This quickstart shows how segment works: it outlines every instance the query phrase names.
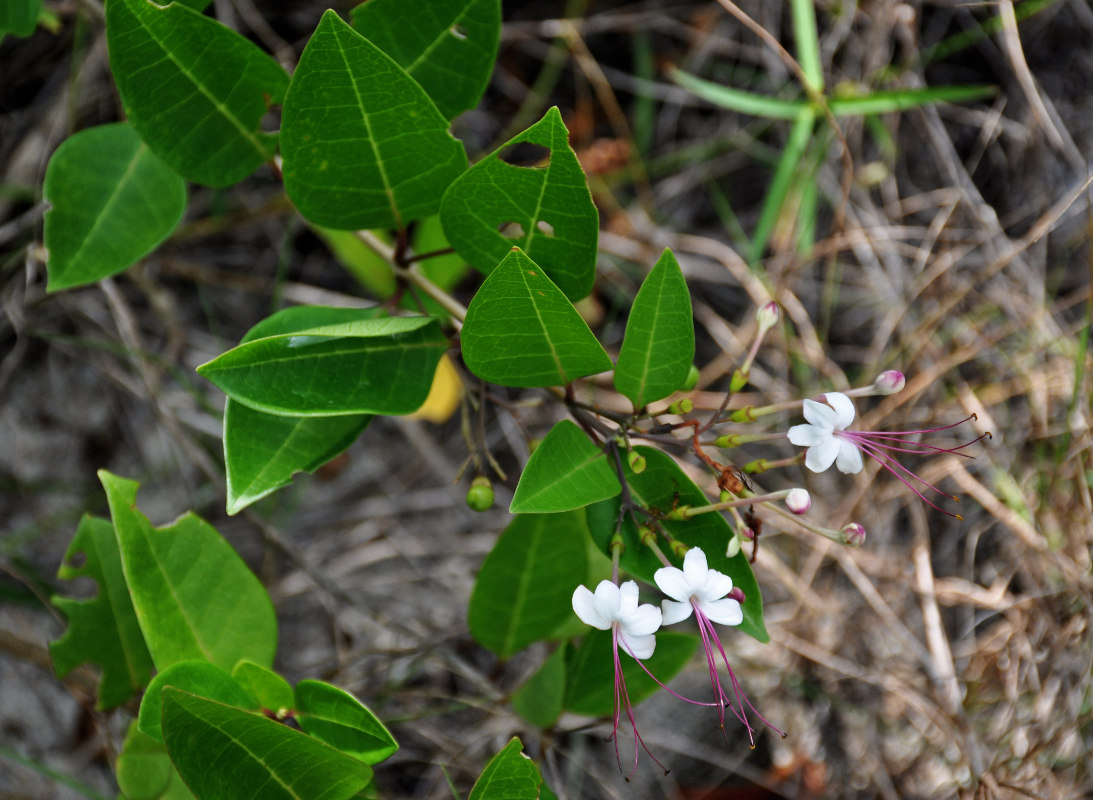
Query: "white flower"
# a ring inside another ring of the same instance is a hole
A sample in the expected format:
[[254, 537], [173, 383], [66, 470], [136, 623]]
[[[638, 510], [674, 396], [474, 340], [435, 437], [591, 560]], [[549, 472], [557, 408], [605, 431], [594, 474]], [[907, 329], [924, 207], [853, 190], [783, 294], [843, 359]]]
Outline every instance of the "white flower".
[[628, 581], [619, 586], [609, 580], [602, 580], [594, 593], [582, 585], [575, 590], [572, 599], [573, 610], [584, 623], [601, 630], [616, 629], [616, 643], [636, 659], [645, 659], [653, 654], [655, 646], [654, 632], [661, 626], [662, 612], [651, 604], [638, 605], [638, 587], [634, 581]]
[[862, 455], [852, 439], [839, 436], [855, 418], [855, 410], [852, 402], [844, 393], [830, 392], [823, 396], [829, 406], [808, 399], [804, 400], [803, 414], [809, 424], [792, 426], [788, 432], [788, 440], [795, 445], [807, 447], [805, 464], [812, 472], [823, 472], [834, 463], [841, 472], [849, 474], [860, 472], [863, 468]]
[[706, 556], [700, 548], [694, 546], [686, 553], [682, 570], [671, 566], [658, 569], [654, 576], [655, 582], [664, 593], [674, 599], [662, 601], [662, 616], [664, 624], [673, 624], [689, 617], [694, 607], [712, 621], [724, 625], [738, 625], [744, 620], [741, 605], [737, 600], [725, 597], [733, 588], [732, 578], [718, 571], [708, 568]]

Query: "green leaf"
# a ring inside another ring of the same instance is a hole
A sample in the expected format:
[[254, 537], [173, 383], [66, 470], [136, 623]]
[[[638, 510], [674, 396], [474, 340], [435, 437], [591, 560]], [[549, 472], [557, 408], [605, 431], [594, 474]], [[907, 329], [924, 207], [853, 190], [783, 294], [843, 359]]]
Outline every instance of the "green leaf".
[[269, 105], [280, 103], [290, 79], [273, 59], [248, 40], [218, 22], [178, 2], [162, 7], [146, 0], [106, 0], [107, 39], [111, 68], [128, 120], [139, 135], [160, 158], [187, 180], [212, 186], [226, 186], [241, 180], [274, 155], [278, 136], [259, 131], [259, 124]]
[[149, 150], [126, 123], [90, 128], [70, 136], [54, 153], [47, 168], [43, 190], [44, 199], [51, 205], [44, 218], [44, 237], [48, 255], [48, 292], [90, 283], [122, 271], [153, 250], [172, 232], [182, 217], [186, 206], [185, 182]]
[[424, 317], [397, 317], [321, 325], [294, 333], [267, 337], [244, 343], [196, 369], [199, 373], [231, 397], [255, 409], [274, 414], [316, 417], [349, 414], [407, 414], [419, 408], [427, 397], [438, 362], [448, 344], [435, 319]]
[[430, 0], [426, 3], [408, 3], [403, 0], [369, 0], [351, 11], [352, 27], [389, 56], [422, 86], [444, 116], [449, 119], [477, 104], [489, 81], [497, 54], [501, 24], [501, 3], [497, 0]]
[[571, 595], [586, 573], [585, 526], [581, 512], [568, 512], [563, 514], [517, 516], [503, 533], [485, 560], [475, 583], [468, 610], [468, 622], [471, 633], [478, 642], [502, 658], [507, 658], [534, 641], [548, 638], [562, 621], [572, 614]]
[[573, 646], [567, 643], [557, 649], [513, 696], [511, 701], [515, 711], [531, 724], [541, 728], [548, 728], [556, 722], [564, 707], [566, 687], [566, 663]]
[[643, 283], [632, 306], [614, 374], [615, 387], [632, 402], [636, 411], [651, 402], [664, 398], [680, 388], [686, 379], [694, 358], [695, 348], [694, 325], [689, 291], [678, 263], [671, 251], [666, 249]]
[[833, 115], [842, 116], [886, 113], [916, 108], [939, 102], [957, 103], [980, 99], [998, 93], [995, 86], [970, 85], [961, 86], [926, 87], [876, 91], [859, 97], [835, 97], [828, 102]]
[[542, 778], [537, 767], [522, 751], [522, 742], [514, 736], [501, 751], [490, 760], [472, 789], [468, 800], [538, 800]]
[[423, 90], [399, 65], [332, 12], [327, 10], [303, 53], [284, 102], [281, 143], [284, 162], [284, 182], [287, 194], [303, 216], [314, 223], [337, 229], [404, 228], [409, 222], [435, 213], [445, 188], [468, 167], [462, 144], [447, 132], [448, 123]]
[[155, 529], [135, 507], [138, 484], [100, 469], [98, 475], [105, 489], [121, 554], [122, 565], [138, 621], [157, 669], [161, 671], [180, 661], [206, 660], [228, 671], [242, 658], [269, 667], [275, 653], [277, 629], [273, 608], [263, 587], [227, 542], [209, 524], [190, 512], [168, 526]]
[[163, 733], [172, 761], [191, 790], [201, 800], [348, 800], [363, 788], [372, 777], [372, 770], [367, 764], [273, 720], [167, 687], [164, 691]]
[[522, 474], [510, 507], [510, 513], [547, 513], [573, 510], [618, 495], [621, 491], [615, 467], [601, 448], [596, 445], [572, 421], [562, 420], [554, 426], [532, 454]]
[[18, 37], [29, 37], [35, 32], [42, 0], [5, 0], [0, 5], [0, 40], [5, 33], [10, 33]]
[[232, 670], [232, 677], [258, 704], [263, 709], [278, 714], [284, 710], [293, 708], [295, 700], [292, 686], [279, 674], [249, 660], [240, 660]]
[[398, 750], [397, 742], [380, 720], [353, 696], [332, 685], [317, 680], [305, 680], [298, 683], [295, 690], [296, 719], [303, 731], [324, 742], [369, 764], [380, 763]]
[[[84, 515], [58, 571], [58, 578], [68, 581], [90, 577], [97, 585], [97, 595], [88, 601], [56, 596], [50, 600], [68, 620], [68, 630], [59, 638], [51, 642], [49, 648], [56, 673], [61, 679], [79, 664], [90, 661], [99, 665], [102, 672], [96, 707], [102, 711], [122, 704], [148, 683], [152, 669], [152, 660], [140, 629], [126, 583], [113, 526], [105, 519]], [[83, 566], [74, 566], [77, 556], [82, 554]]]
[[245, 689], [238, 684], [227, 672], [206, 661], [183, 661], [172, 665], [155, 676], [141, 702], [138, 718], [138, 724], [141, 732], [157, 741], [163, 741], [161, 726], [163, 704], [161, 693], [164, 687], [171, 686], [202, 697], [249, 710], [258, 710], [259, 706]]
[[[572, 655], [567, 666], [567, 690], [565, 706], [569, 711], [590, 716], [603, 716], [611, 714], [614, 708], [614, 662], [612, 652], [613, 644], [611, 631], [592, 630]], [[656, 647], [652, 657], [643, 661], [646, 668], [665, 684], [691, 660], [697, 647], [697, 638], [690, 635], [661, 631], [656, 634]], [[631, 703], [635, 705], [655, 692], [660, 687], [633, 658], [620, 650], [619, 657]]]
[[140, 732], [135, 720], [130, 723], [122, 751], [118, 757], [116, 771], [118, 786], [126, 800], [193, 800], [193, 796], [183, 782], [171, 762], [164, 745]]
[[513, 248], [483, 283], [469, 306], [461, 336], [463, 355], [468, 369], [484, 380], [512, 387], [536, 387], [566, 384], [577, 378], [611, 369], [611, 361], [575, 308], [536, 264], [518, 248]]
[[[477, 269], [487, 276], [515, 245], [540, 265], [570, 300], [584, 298], [591, 290], [595, 274], [599, 220], [582, 168], [568, 142], [568, 133], [557, 108], [551, 108], [541, 121], [524, 131], [455, 180], [445, 193], [439, 214], [450, 243]], [[522, 147], [545, 158], [530, 166], [504, 160]]]
[[[225, 406], [223, 435], [227, 484], [227, 512], [232, 515], [263, 497], [289, 484], [295, 474], [302, 471], [310, 473], [342, 452], [353, 443], [371, 420], [371, 416], [357, 414], [327, 417], [296, 417], [271, 414], [251, 408], [229, 397]], [[276, 335], [288, 334], [328, 324], [337, 324], [376, 318], [380, 309], [350, 309], [315, 306], [296, 306], [279, 311], [252, 327], [243, 338], [241, 344]]]

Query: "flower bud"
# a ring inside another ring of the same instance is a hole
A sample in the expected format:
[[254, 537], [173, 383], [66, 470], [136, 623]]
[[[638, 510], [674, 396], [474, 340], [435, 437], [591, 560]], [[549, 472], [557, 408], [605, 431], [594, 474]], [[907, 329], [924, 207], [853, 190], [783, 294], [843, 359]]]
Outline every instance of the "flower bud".
[[480, 475], [473, 480], [466, 494], [466, 502], [469, 508], [475, 511], [482, 512], [488, 510], [494, 505], [495, 495], [490, 481], [487, 477]]
[[742, 391], [747, 385], [750, 373], [749, 371], [737, 368], [734, 372], [730, 381], [730, 393], [736, 393]]
[[784, 501], [788, 509], [795, 514], [800, 515], [806, 513], [809, 509], [811, 505], [811, 499], [808, 491], [802, 488], [794, 488], [789, 490], [785, 497]]
[[858, 547], [862, 545], [866, 538], [866, 531], [863, 526], [855, 522], [851, 522], [841, 528], [840, 531], [844, 543], [852, 547]]
[[681, 391], [689, 391], [695, 388], [700, 378], [700, 373], [696, 366], [692, 364], [689, 369], [688, 373], [682, 385], [679, 389]]
[[689, 398], [684, 398], [671, 404], [667, 410], [671, 414], [681, 415], [690, 413], [693, 409], [693, 401]]
[[628, 464], [631, 471], [635, 474], [640, 474], [645, 471], [647, 464], [646, 459], [635, 451], [631, 450], [627, 456]]
[[759, 308], [757, 312], [757, 324], [762, 332], [766, 332], [776, 325], [780, 316], [780, 308], [776, 302], [770, 301]]
[[905, 377], [903, 373], [897, 370], [888, 370], [880, 374], [874, 381], [873, 388], [876, 393], [882, 395], [888, 395], [897, 393], [903, 389], [906, 383]]

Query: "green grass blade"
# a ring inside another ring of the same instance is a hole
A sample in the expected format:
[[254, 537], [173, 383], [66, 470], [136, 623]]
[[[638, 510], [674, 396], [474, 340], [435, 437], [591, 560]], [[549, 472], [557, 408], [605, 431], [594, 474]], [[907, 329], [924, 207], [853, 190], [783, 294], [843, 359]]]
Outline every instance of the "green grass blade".
[[800, 160], [811, 138], [816, 114], [811, 108], [806, 107], [801, 109], [777, 166], [773, 180], [766, 196], [749, 255], [749, 261], [756, 262], [760, 259], [768, 243], [776, 222], [792, 186]]
[[819, 42], [812, 0], [792, 0], [791, 10], [797, 50], [797, 58], [806, 79], [817, 92], [822, 91], [824, 85], [823, 72], [819, 52]]
[[776, 119], [792, 120], [798, 118], [806, 102], [802, 100], [787, 101], [755, 94], [707, 81], [677, 69], [671, 69], [668, 76], [679, 85], [701, 98], [716, 105], [746, 114]]
[[832, 98], [828, 105], [835, 116], [845, 116], [886, 113], [915, 108], [938, 102], [964, 102], [990, 96], [996, 93], [996, 87], [984, 85], [968, 85], [888, 90], [883, 90], [859, 97]]

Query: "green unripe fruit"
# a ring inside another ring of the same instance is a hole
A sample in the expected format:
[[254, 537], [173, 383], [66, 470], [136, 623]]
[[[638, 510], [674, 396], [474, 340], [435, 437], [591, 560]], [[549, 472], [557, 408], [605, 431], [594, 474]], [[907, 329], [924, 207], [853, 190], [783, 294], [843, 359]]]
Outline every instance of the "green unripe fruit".
[[494, 504], [495, 496], [491, 483], [487, 477], [483, 476], [478, 476], [472, 481], [471, 485], [466, 494], [466, 502], [469, 508], [478, 512], [483, 512], [491, 508]]
[[699, 370], [692, 364], [682, 386], [680, 387], [679, 391], [689, 391], [695, 388], [699, 380], [700, 376]]

